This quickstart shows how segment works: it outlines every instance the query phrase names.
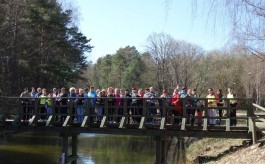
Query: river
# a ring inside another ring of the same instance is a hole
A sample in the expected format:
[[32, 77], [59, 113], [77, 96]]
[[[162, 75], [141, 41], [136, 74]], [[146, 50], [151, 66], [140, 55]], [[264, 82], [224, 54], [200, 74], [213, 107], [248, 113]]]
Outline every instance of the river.
[[[78, 137], [78, 164], [136, 164], [151, 164], [155, 163], [155, 140], [151, 137], [140, 137], [117, 135], [80, 134]], [[55, 164], [60, 163], [59, 159], [61, 155], [61, 139], [58, 134], [44, 133], [21, 133], [17, 134], [14, 133], [10, 134], [0, 135], [0, 163], [4, 162], [6, 164], [22, 164], [26, 163], [29, 164], [33, 163], [44, 164]], [[70, 144], [72, 142], [69, 140]]]

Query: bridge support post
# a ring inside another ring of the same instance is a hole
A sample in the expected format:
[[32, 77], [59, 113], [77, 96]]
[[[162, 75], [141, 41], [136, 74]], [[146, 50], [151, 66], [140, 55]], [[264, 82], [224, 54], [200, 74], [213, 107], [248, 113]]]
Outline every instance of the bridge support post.
[[66, 134], [62, 134], [62, 150], [61, 161], [60, 159], [61, 163], [62, 164], [67, 164], [68, 152], [68, 135]]
[[156, 160], [155, 164], [164, 164], [168, 163], [166, 161], [166, 140], [165, 138], [160, 136], [156, 136]]
[[77, 150], [77, 135], [72, 135], [72, 157], [74, 158], [71, 164], [77, 164], [77, 157], [78, 159]]
[[179, 137], [178, 140], [178, 154], [177, 163], [184, 164], [182, 163], [186, 163], [186, 155], [185, 144], [184, 137]]
[[77, 157], [78, 159], [77, 150], [77, 134], [73, 134], [72, 137], [72, 154], [70, 155], [68, 155], [68, 148], [69, 144], [68, 139], [69, 135], [67, 133], [63, 133], [62, 135], [61, 133], [62, 141], [62, 153], [61, 158], [60, 160], [61, 164], [65, 164], [69, 163], [73, 164], [77, 164]]
[[255, 144], [256, 144], [257, 138], [257, 132], [256, 123], [254, 118], [249, 118], [249, 131], [253, 132], [252, 133], [252, 143]]

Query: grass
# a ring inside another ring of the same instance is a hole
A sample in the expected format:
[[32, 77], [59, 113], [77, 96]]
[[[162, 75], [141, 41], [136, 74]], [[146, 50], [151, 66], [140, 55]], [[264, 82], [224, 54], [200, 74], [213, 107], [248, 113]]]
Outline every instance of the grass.
[[190, 144], [189, 147], [187, 147], [186, 151], [187, 155], [187, 159], [190, 161], [194, 161], [198, 160], [198, 157], [205, 159], [207, 159], [207, 161], [216, 160], [219, 158], [220, 158], [230, 152], [231, 148], [241, 146], [244, 140], [240, 139], [223, 139], [217, 138], [219, 139], [211, 138], [204, 138]]

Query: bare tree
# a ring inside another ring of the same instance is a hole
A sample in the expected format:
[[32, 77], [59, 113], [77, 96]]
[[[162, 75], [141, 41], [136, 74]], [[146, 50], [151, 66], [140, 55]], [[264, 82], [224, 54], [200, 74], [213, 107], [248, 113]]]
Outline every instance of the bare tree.
[[[239, 44], [246, 49], [251, 53], [257, 56], [261, 61], [265, 61], [265, 28], [264, 23], [265, 25], [265, 0], [209, 0], [201, 1], [193, 0], [194, 13], [196, 14], [203, 13], [208, 14], [206, 22], [211, 19], [214, 23], [210, 25], [215, 27], [213, 29], [220, 27], [220, 26], [225, 27], [231, 27], [230, 32], [231, 39], [234, 39]], [[198, 12], [199, 7], [205, 12]], [[207, 28], [209, 28], [209, 23], [207, 24]]]
[[168, 79], [170, 76], [170, 72], [168, 68], [169, 64], [169, 60], [170, 56], [174, 53], [175, 45], [175, 40], [169, 35], [162, 33], [156, 34], [158, 33], [152, 33], [147, 39], [147, 46], [146, 44], [147, 52], [149, 53], [156, 65], [156, 71], [155, 69], [156, 74], [156, 78], [157, 84], [158, 89], [161, 90], [164, 88], [168, 88], [169, 86], [168, 82], [167, 84]]
[[190, 44], [183, 41], [177, 41], [170, 36], [163, 33], [158, 34], [154, 33], [148, 37], [147, 44], [147, 50], [154, 62], [156, 66], [156, 70], [155, 70], [157, 84], [159, 89], [168, 88], [172, 89], [179, 83], [185, 86], [189, 86], [193, 85], [194, 79], [195, 79], [194, 70], [203, 52], [202, 48], [195, 45]]

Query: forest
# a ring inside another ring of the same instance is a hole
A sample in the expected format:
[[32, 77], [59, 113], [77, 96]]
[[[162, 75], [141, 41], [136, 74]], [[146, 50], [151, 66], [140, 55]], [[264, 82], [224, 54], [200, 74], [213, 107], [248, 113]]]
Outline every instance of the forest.
[[[256, 28], [246, 30], [241, 23], [241, 28], [237, 28], [234, 36], [235, 42], [225, 48], [218, 50], [205, 51], [202, 47], [181, 40], [177, 40], [168, 34], [151, 32], [145, 44], [146, 48], [146, 52], [140, 53], [134, 45], [128, 45], [117, 50], [115, 54], [107, 54], [93, 63], [87, 59], [93, 49], [93, 45], [89, 36], [84, 36], [75, 23], [73, 16], [74, 10], [69, 9], [65, 10], [60, 3], [55, 0], [22, 0], [2, 0], [0, 3], [0, 34], [0, 96], [16, 96], [20, 94], [25, 87], [40, 87], [50, 89], [54, 87], [68, 87], [72, 86], [86, 88], [91, 85], [101, 89], [110, 87], [130, 89], [131, 87], [142, 88], [153, 86], [159, 94], [165, 88], [172, 92], [176, 85], [180, 84], [189, 88], [196, 88], [201, 97], [206, 96], [207, 88], [222, 89], [225, 94], [228, 87], [232, 87], [239, 97], [254, 97], [258, 103], [264, 103], [265, 95], [264, 50], [261, 48], [264, 44], [264, 34], [259, 32]], [[255, 19], [264, 22], [264, 10], [257, 4], [247, 3], [243, 0], [237, 0], [230, 3], [225, 3], [223, 7], [230, 8], [238, 3], [236, 12], [242, 12], [238, 9], [249, 7], [249, 11]], [[214, 6], [217, 1], [209, 1], [215, 8], [219, 6]], [[240, 13], [234, 13], [234, 18], [238, 17]], [[249, 36], [252, 34], [251, 38], [244, 38], [241, 36]], [[264, 26], [256, 25], [264, 30]], [[254, 36], [260, 35], [260, 38]], [[246, 33], [249, 35], [242, 35]]]

